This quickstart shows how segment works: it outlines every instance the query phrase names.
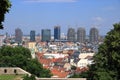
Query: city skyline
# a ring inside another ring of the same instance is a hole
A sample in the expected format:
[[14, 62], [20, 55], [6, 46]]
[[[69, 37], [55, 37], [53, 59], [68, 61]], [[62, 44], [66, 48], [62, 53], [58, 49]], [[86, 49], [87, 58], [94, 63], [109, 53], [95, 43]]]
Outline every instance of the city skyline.
[[41, 30], [44, 29], [51, 29], [52, 32], [51, 32], [53, 35], [53, 30], [54, 26], [59, 25], [61, 26], [61, 33], [63, 33], [68, 34], [66, 33], [69, 27], [75, 28], [75, 30], [79, 28], [80, 27], [84, 27], [86, 30], [88, 36], [90, 28], [95, 27], [97, 27], [100, 32], [100, 35], [104, 35], [113, 28], [112, 24], [119, 22], [120, 14], [119, 8], [120, 10], [120, 4], [119, 6], [120, 1], [118, 0], [104, 0], [100, 1], [90, 0], [92, 1], [86, 0], [35, 0], [37, 1], [33, 0], [11, 0], [12, 4], [12, 6], [9, 13], [7, 15], [6, 13], [6, 18], [4, 23], [5, 29], [0, 31], [0, 34], [5, 34], [7, 31], [9, 35], [10, 34], [15, 34], [14, 30], [17, 28], [20, 28], [23, 32], [25, 34], [30, 34], [28, 33], [32, 30], [36, 30], [36, 34], [41, 33]]

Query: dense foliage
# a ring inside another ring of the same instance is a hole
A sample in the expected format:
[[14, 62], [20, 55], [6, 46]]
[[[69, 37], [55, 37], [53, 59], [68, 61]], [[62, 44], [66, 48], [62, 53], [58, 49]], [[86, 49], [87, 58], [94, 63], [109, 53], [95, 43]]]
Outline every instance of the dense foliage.
[[23, 77], [23, 80], [36, 80], [34, 75], [29, 76], [27, 75]]
[[120, 23], [117, 24], [114, 24], [114, 29], [113, 29], [109, 32], [107, 34], [105, 38], [104, 43], [100, 46], [98, 50], [99, 50], [97, 54], [94, 57], [94, 61], [95, 65], [94, 63], [90, 68], [90, 72], [88, 72], [92, 75], [88, 77], [91, 77], [92, 79], [99, 80], [116, 80], [120, 79], [119, 73], [120, 75], [120, 68], [119, 70], [120, 64], [120, 49], [119, 51], [120, 47]]
[[120, 66], [120, 23], [116, 23], [118, 24], [114, 24], [114, 29], [113, 29], [109, 32], [108, 32], [106, 36], [103, 44], [99, 46], [98, 52], [94, 57], [94, 63], [96, 64], [94, 64], [89, 67], [89, 71], [85, 72], [81, 74], [76, 74], [72, 76], [75, 77], [85, 77], [89, 79], [87, 80], [119, 80], [120, 78], [120, 68], [119, 70]]
[[17, 46], [19, 47], [13, 47], [15, 48], [8, 46], [4, 46], [0, 48], [0, 67], [19, 67], [35, 75], [39, 77], [51, 77], [51, 74], [49, 70], [43, 68], [43, 66], [37, 61], [39, 60], [33, 59], [31, 58], [31, 54], [29, 50], [29, 49], [23, 47]]
[[0, 0], [0, 29], [3, 29], [3, 24], [1, 23], [5, 21], [4, 20], [6, 12], [9, 12], [9, 8], [11, 7], [11, 4], [9, 0]]

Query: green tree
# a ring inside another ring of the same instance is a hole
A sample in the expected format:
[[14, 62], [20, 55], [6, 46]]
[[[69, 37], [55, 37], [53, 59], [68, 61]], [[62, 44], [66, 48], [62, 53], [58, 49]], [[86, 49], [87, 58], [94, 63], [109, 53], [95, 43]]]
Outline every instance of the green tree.
[[114, 27], [114, 29], [113, 29], [107, 33], [107, 34], [102, 45], [100, 45], [98, 49], [98, 53], [93, 57], [94, 61], [94, 65], [93, 63], [90, 67], [89, 65], [89, 71], [81, 73], [82, 74], [75, 74], [71, 77], [75, 77], [79, 78], [77, 77], [87, 78], [89, 80], [119, 80], [120, 78], [120, 68], [119, 70], [120, 64], [120, 49], [119, 51], [120, 47], [120, 23], [117, 23], [113, 25]]
[[34, 75], [29, 76], [27, 75], [23, 77], [23, 80], [36, 80]]
[[8, 11], [9, 13], [9, 9], [11, 6], [11, 4], [9, 0], [0, 0], [0, 29], [3, 29], [3, 25], [2, 22], [4, 22], [5, 15]]
[[88, 72], [86, 72], [88, 71], [84, 72], [82, 74], [78, 74], [74, 73], [71, 77], [70, 75], [70, 78], [88, 78]]
[[[39, 60], [33, 59], [31, 60], [27, 63], [28, 65], [26, 70], [33, 74], [36, 74], [34, 75], [39, 76], [43, 78], [48, 77], [48, 78], [52, 76], [53, 75], [51, 75], [49, 70], [43, 68], [43, 66], [37, 61]], [[31, 65], [32, 65], [32, 66], [31, 67]]]
[[75, 66], [71, 66], [71, 70], [76, 70], [77, 67]]
[[119, 70], [120, 64], [120, 49], [119, 51], [120, 47], [120, 23], [116, 23], [118, 24], [114, 24], [114, 29], [113, 29], [109, 32], [108, 32], [106, 36], [103, 44], [101, 45], [100, 46], [98, 50], [98, 52], [94, 57], [94, 63], [96, 63], [92, 65], [91, 64], [89, 73], [88, 77], [92, 78], [90, 79], [101, 80], [116, 80], [120, 79], [120, 68]]
[[0, 67], [19, 67], [37, 76], [38, 77], [51, 77], [51, 74], [49, 70], [43, 68], [43, 66], [39, 63], [37, 59], [33, 59], [31, 58], [31, 54], [29, 50], [29, 49], [19, 46], [15, 47], [6, 46], [2, 46], [0, 49]]

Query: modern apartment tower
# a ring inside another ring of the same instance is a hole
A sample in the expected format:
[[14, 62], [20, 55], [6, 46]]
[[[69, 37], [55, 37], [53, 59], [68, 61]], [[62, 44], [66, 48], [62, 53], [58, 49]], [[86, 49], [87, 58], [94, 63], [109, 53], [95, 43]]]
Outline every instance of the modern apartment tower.
[[89, 38], [91, 43], [98, 42], [99, 34], [99, 32], [97, 28], [94, 27], [90, 29], [90, 31]]
[[42, 36], [42, 41], [44, 41], [49, 42], [51, 39], [51, 30], [49, 29], [42, 29], [42, 34], [41, 32]]
[[84, 43], [85, 42], [86, 32], [84, 28], [81, 27], [77, 29], [77, 41], [81, 43]]
[[54, 29], [54, 40], [60, 40], [60, 36], [61, 32], [60, 30], [60, 26], [55, 26]]
[[16, 28], [18, 29], [15, 29], [15, 42], [17, 43], [21, 43], [22, 41], [23, 32], [22, 31], [20, 28]]
[[68, 41], [74, 41], [72, 42], [76, 41], [75, 30], [74, 28], [69, 28], [67, 33], [67, 37]]
[[35, 42], [35, 32], [36, 31], [32, 30], [30, 32], [30, 40], [31, 42]]

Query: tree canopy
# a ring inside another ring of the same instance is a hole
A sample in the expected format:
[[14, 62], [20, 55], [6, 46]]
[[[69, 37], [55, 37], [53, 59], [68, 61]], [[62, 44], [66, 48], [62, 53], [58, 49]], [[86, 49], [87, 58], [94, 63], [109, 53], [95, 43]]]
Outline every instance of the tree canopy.
[[2, 22], [4, 22], [5, 16], [6, 13], [10, 11], [9, 10], [11, 6], [11, 2], [8, 0], [0, 0], [0, 29], [3, 29], [4, 28]]
[[89, 71], [83, 73], [79, 75], [75, 75], [72, 77], [85, 77], [91, 80], [119, 80], [120, 78], [120, 68], [119, 70], [120, 66], [120, 23], [117, 23], [113, 25], [114, 27], [114, 29], [113, 29], [107, 33], [107, 34], [102, 45], [100, 45], [98, 49], [98, 53], [95, 55], [93, 59], [94, 59], [94, 65], [93, 63], [90, 67], [89, 65]]
[[23, 80], [36, 80], [34, 75], [29, 76], [27, 75], [23, 77]]
[[32, 59], [31, 56], [30, 50], [26, 48], [20, 46], [14, 47], [6, 46], [2, 46], [0, 49], [0, 67], [19, 67], [31, 73], [32, 74], [36, 75], [38, 77], [51, 77], [51, 74], [49, 70], [43, 68], [43, 66], [39, 63], [37, 59]]
[[119, 73], [120, 75], [120, 68], [119, 70], [120, 64], [120, 49], [119, 51], [120, 47], [120, 23], [117, 23], [113, 25], [114, 27], [114, 29], [113, 29], [107, 33], [107, 34], [104, 40], [104, 43], [101, 45], [100, 46], [98, 50], [98, 52], [94, 57], [94, 63], [96, 64], [91, 65], [90, 68], [89, 75], [88, 77], [92, 79], [99, 80], [116, 80], [120, 79]]

